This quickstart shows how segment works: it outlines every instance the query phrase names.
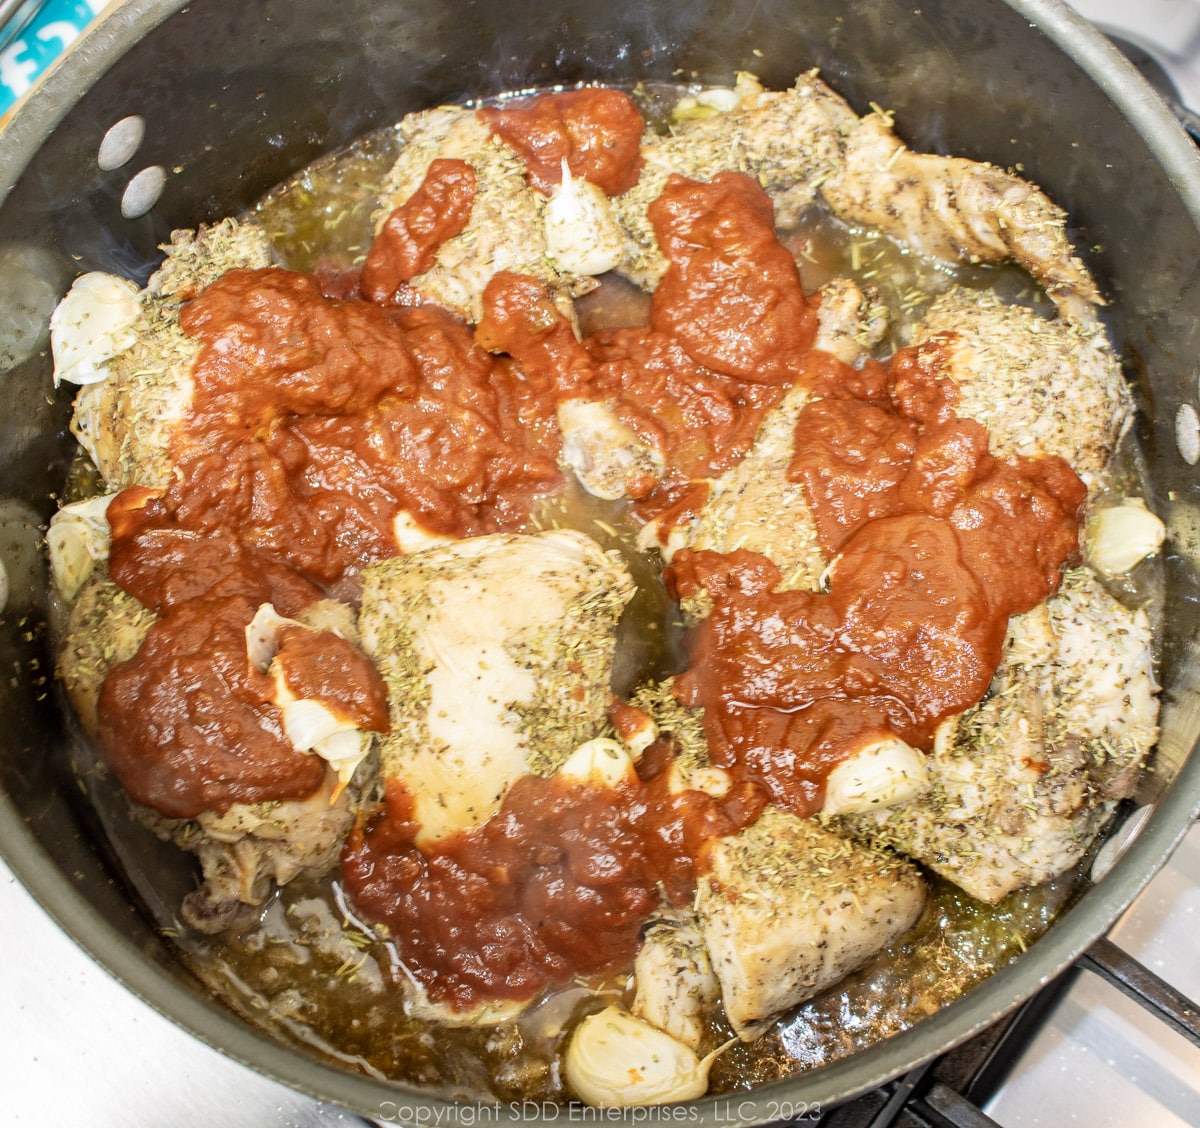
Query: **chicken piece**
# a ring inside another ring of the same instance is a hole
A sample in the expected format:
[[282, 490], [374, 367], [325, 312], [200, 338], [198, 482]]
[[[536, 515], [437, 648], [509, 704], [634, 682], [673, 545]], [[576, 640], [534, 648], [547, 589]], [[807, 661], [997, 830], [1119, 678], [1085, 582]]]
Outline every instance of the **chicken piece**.
[[[505, 270], [533, 277], [565, 295], [577, 296], [595, 287], [594, 279], [571, 271], [551, 255], [547, 240], [547, 219], [559, 255], [570, 261], [567, 250], [594, 228], [601, 238], [607, 225], [607, 203], [590, 192], [573, 209], [568, 198], [560, 199], [550, 211], [551, 201], [527, 184], [525, 160], [492, 134], [490, 128], [472, 109], [447, 105], [407, 116], [399, 126], [404, 145], [381, 190], [381, 206], [374, 219], [378, 231], [390, 213], [417, 192], [435, 158], [464, 160], [475, 172], [475, 192], [467, 228], [440, 246], [435, 266], [411, 280], [411, 286], [424, 298], [458, 313], [471, 323], [478, 323], [483, 313], [483, 292], [493, 275]], [[584, 218], [572, 224], [573, 212]], [[581, 222], [585, 229], [582, 234], [574, 230]]]
[[82, 387], [76, 397], [71, 429], [114, 492], [135, 484], [161, 489], [173, 479], [170, 446], [173, 433], [188, 413], [194, 392], [191, 370], [200, 347], [179, 328], [179, 307], [223, 273], [235, 268], [268, 266], [272, 257], [267, 233], [259, 225], [227, 219], [212, 227], [174, 232], [164, 262], [138, 298], [140, 308], [133, 343], [107, 361], [108, 377]]
[[1157, 703], [1151, 649], [1151, 630], [1145, 614], [1122, 607], [1085, 569], [1070, 572], [1060, 592], [1040, 607], [1011, 620], [1003, 661], [982, 704], [940, 726], [928, 764], [933, 788], [919, 800], [869, 814], [834, 819], [830, 824], [862, 841], [887, 846], [929, 866], [980, 900], [994, 903], [1016, 889], [1041, 883], [1068, 870], [1080, 859], [1121, 800], [1134, 792], [1142, 762], [1157, 738]]
[[562, 437], [561, 459], [573, 472], [584, 489], [591, 495], [604, 500], [615, 500], [643, 494], [661, 475], [665, 461], [662, 452], [643, 443], [606, 402], [568, 398], [557, 407], [557, 421]]
[[223, 814], [205, 812], [191, 820], [169, 820], [145, 809], [138, 814], [157, 835], [198, 856], [203, 880], [200, 887], [185, 896], [180, 910], [185, 921], [199, 932], [216, 933], [235, 925], [247, 906], [263, 905], [277, 886], [282, 886], [302, 874], [319, 876], [336, 866], [345, 839], [363, 803], [363, 795], [371, 780], [371, 767], [364, 767], [349, 787], [343, 785], [331, 767], [319, 789], [305, 799], [249, 804], [234, 804]]
[[636, 993], [631, 1009], [634, 1015], [671, 1035], [694, 1050], [700, 1050], [707, 1028], [707, 1016], [720, 996], [720, 986], [715, 976], [694, 914], [688, 911], [664, 910], [646, 923], [634, 966]]
[[777, 227], [793, 226], [803, 209], [816, 199], [820, 184], [840, 158], [845, 135], [858, 120], [847, 104], [817, 79], [803, 75], [792, 92], [768, 92], [751, 75], [739, 74], [734, 108], [719, 114], [679, 122], [667, 135], [648, 130], [642, 144], [643, 169], [638, 184], [614, 202], [617, 216], [629, 237], [628, 255], [618, 271], [647, 290], [655, 289], [667, 266], [646, 213], [673, 173], [706, 182], [722, 171], [744, 171], [756, 177], [775, 203]]
[[62, 642], [57, 659], [57, 673], [85, 733], [94, 737], [98, 730], [98, 701], [102, 684], [111, 666], [133, 657], [157, 616], [97, 570], [83, 583], [69, 609]]
[[640, 183], [617, 201], [618, 216], [632, 243], [621, 271], [649, 290], [658, 284], [666, 265], [644, 213], [672, 172], [703, 181], [726, 169], [745, 171], [756, 177], [775, 202], [778, 226], [792, 226], [805, 206], [820, 201], [847, 223], [874, 227], [925, 255], [953, 263], [1014, 261], [1025, 267], [1057, 303], [1080, 315], [1101, 298], [1084, 266], [1073, 254], [1065, 233], [1065, 214], [1034, 185], [987, 163], [910, 152], [893, 133], [890, 116], [878, 111], [861, 118], [812, 72], [800, 76], [791, 91], [769, 92], [748, 75], [738, 77], [736, 108], [707, 118], [680, 122], [667, 136], [647, 132], [643, 145], [644, 168]]
[[[304, 873], [323, 873], [337, 862], [341, 846], [375, 774], [370, 761], [359, 770], [349, 787], [344, 787], [335, 768], [330, 768], [321, 787], [305, 799], [251, 804], [235, 803], [224, 813], [204, 812], [194, 819], [168, 819], [147, 808], [135, 806], [136, 816], [160, 837], [198, 855], [203, 883], [183, 900], [183, 918], [200, 932], [218, 932], [234, 923], [243, 906], [262, 904], [273, 889]], [[94, 736], [98, 728], [97, 707], [101, 686], [111, 667], [134, 656], [157, 617], [98, 570], [83, 585], [69, 610], [56, 670], [86, 733]], [[315, 629], [323, 629], [326, 622], [344, 622], [344, 606], [322, 599], [301, 615]]]
[[862, 287], [850, 278], [834, 277], [819, 288], [818, 329], [813, 347], [829, 353], [848, 365], [858, 366], [887, 335], [891, 322], [890, 310], [881, 303], [878, 287]]
[[[699, 514], [684, 524], [665, 529], [653, 520], [642, 531], [638, 544], [645, 552], [656, 547], [668, 562], [681, 547], [729, 552], [741, 549], [763, 553], [779, 566], [785, 577], [783, 587], [816, 590], [827, 563], [817, 544], [817, 533], [801, 483], [787, 480], [798, 414], [810, 397], [804, 387], [794, 387], [763, 420], [753, 445], [741, 461], [711, 482], [708, 496]], [[818, 330], [814, 345], [850, 365], [859, 364], [886, 335], [891, 321], [887, 308], [879, 304], [877, 291], [862, 288], [852, 279], [834, 278], [820, 288], [822, 300], [818, 310]]]
[[797, 386], [766, 416], [749, 451], [739, 463], [711, 482], [707, 500], [693, 519], [665, 530], [655, 521], [646, 525], [638, 537], [642, 549], [658, 548], [667, 562], [683, 547], [728, 553], [741, 549], [762, 553], [779, 566], [784, 577], [781, 589], [817, 590], [827, 562], [818, 544], [817, 530], [801, 483], [788, 480], [787, 474], [794, 447], [794, 435], [798, 414], [810, 397], [806, 389]]
[[736, 835], [712, 840], [705, 850], [696, 903], [701, 932], [720, 986], [724, 1008], [732, 1029], [746, 1042], [756, 1038], [776, 1017], [842, 979], [903, 934], [918, 920], [926, 900], [925, 884], [916, 868], [885, 852], [848, 841], [814, 823], [769, 806], [755, 823]]
[[619, 562], [581, 533], [559, 530], [533, 535], [492, 535], [465, 540], [372, 565], [366, 570], [360, 624], [364, 649], [375, 659], [388, 687], [392, 731], [380, 746], [384, 780], [399, 780], [412, 796], [419, 843], [435, 842], [492, 816], [512, 783], [524, 774], [551, 775], [583, 741], [599, 735], [605, 726], [617, 620], [633, 592], [633, 583]]
[[960, 391], [954, 411], [989, 428], [991, 452], [999, 457], [1056, 455], [1068, 461], [1090, 487], [1107, 464], [1132, 408], [1121, 370], [1102, 329], [1060, 317], [1046, 320], [1025, 307], [1005, 304], [990, 292], [955, 287], [935, 300], [914, 330], [914, 344], [937, 348], [932, 354], [940, 371], [955, 381]]

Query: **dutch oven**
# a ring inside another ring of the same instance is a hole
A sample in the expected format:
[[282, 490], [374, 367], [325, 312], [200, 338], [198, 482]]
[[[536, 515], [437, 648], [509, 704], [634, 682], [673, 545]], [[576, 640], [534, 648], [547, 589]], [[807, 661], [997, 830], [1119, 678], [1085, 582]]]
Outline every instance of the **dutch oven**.
[[[1137, 839], [1103, 879], [1082, 889], [1045, 935], [1011, 965], [906, 1033], [819, 1069], [757, 1091], [736, 1105], [738, 1121], [767, 1120], [771, 1109], [832, 1104], [883, 1082], [980, 1030], [1050, 980], [1107, 929], [1164, 861], [1191, 823], [1200, 800], [1200, 759], [1191, 754], [1200, 732], [1200, 485], [1197, 481], [1200, 332], [1200, 159], [1165, 107], [1114, 49], [1058, 0], [844, 0], [690, 0], [557, 0], [537, 6], [516, 0], [467, 0], [453, 5], [407, 0], [197, 0], [129, 0], [96, 23], [0, 132], [0, 372], [0, 526], [8, 600], [0, 627], [0, 848], [12, 869], [67, 933], [128, 987], [203, 1041], [298, 1089], [372, 1117], [403, 1102], [430, 1121], [451, 1112], [439, 1099], [341, 1070], [254, 1031], [205, 990], [154, 925], [155, 881], [121, 863], [121, 848], [82, 796], [74, 774], [85, 755], [46, 674], [53, 664], [46, 628], [48, 587], [37, 541], [71, 461], [68, 392], [52, 395], [46, 321], [75, 275], [96, 269], [145, 278], [170, 231], [237, 212], [311, 159], [421, 107], [509, 90], [589, 81], [684, 80], [726, 84], [742, 69], [779, 88], [813, 66], [862, 113], [872, 101], [892, 110], [909, 145], [1020, 168], [1071, 213], [1081, 252], [1111, 302], [1105, 315], [1135, 390], [1153, 505], [1167, 523], [1161, 741], [1137, 802], [1153, 808]], [[144, 119], [145, 138], [127, 163], [96, 159], [105, 131], [131, 114]], [[703, 1098], [686, 1112], [695, 1123], [730, 1123], [730, 1105]], [[489, 1115], [517, 1120], [526, 1110], [500, 1108]]]

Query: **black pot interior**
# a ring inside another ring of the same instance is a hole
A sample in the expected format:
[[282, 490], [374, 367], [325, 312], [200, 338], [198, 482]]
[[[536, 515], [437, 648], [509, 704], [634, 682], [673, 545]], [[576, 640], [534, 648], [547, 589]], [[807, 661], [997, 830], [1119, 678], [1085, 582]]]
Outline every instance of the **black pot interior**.
[[[205, 0], [175, 12], [172, 0], [132, 0], [101, 24], [47, 81], [10, 130], [3, 184], [12, 187], [0, 213], [0, 262], [8, 308], [0, 314], [0, 352], [5, 400], [0, 422], [0, 552], [11, 592], [0, 630], [0, 714], [8, 737], [0, 747], [4, 849], [20, 874], [76, 937], [144, 995], [204, 1037], [296, 1085], [370, 1112], [384, 1090], [265, 1044], [229, 1018], [180, 965], [126, 879], [72, 774], [86, 760], [53, 692], [38, 526], [50, 516], [70, 458], [69, 389], [52, 393], [45, 319], [76, 273], [101, 269], [145, 278], [170, 230], [233, 214], [312, 158], [420, 107], [533, 86], [647, 79], [725, 82], [744, 69], [779, 87], [813, 66], [861, 111], [872, 101], [895, 111], [900, 134], [913, 145], [1018, 167], [1072, 213], [1082, 253], [1110, 299], [1113, 337], [1128, 362], [1144, 412], [1139, 424], [1159, 508], [1169, 521], [1162, 747], [1145, 799], [1191, 784], [1188, 772], [1169, 790], [1200, 729], [1195, 690], [1200, 494], [1194, 473], [1175, 448], [1175, 414], [1197, 399], [1195, 358], [1200, 352], [1200, 237], [1190, 208], [1200, 196], [1182, 144], [1163, 112], [1151, 107], [1138, 121], [1148, 140], [1088, 73], [1111, 65], [1117, 102], [1144, 101], [1142, 89], [1051, 1], [1014, 9], [1000, 2], [765, 0], [752, 4], [636, 2], [544, 4], [475, 0], [456, 5], [376, 0], [315, 3], [305, 0]], [[827, 1100], [873, 1083], [1015, 1001], [1103, 930], [1184, 830], [1194, 802], [1175, 793], [1159, 806], [1157, 825], [1107, 890], [1085, 895], [1054, 930], [1066, 938], [1040, 944], [996, 985], [934, 1020], [945, 1024], [899, 1048], [883, 1046], [803, 1084]], [[130, 113], [145, 117], [146, 139], [132, 163], [107, 173], [96, 167], [97, 146], [108, 127]], [[132, 174], [154, 164], [167, 171], [158, 205], [140, 219], [122, 219], [119, 201]], [[1056, 38], [1078, 44], [1078, 62], [1030, 23], [1040, 16]]]

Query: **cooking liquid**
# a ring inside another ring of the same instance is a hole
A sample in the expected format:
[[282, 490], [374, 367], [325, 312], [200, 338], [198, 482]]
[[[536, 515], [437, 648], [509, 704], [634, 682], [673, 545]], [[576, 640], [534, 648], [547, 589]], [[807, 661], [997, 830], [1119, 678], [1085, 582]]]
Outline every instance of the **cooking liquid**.
[[[217, 937], [197, 935], [178, 922], [174, 892], [143, 872], [142, 857], [167, 853], [126, 817], [123, 797], [106, 786], [96, 793], [102, 819], [132, 877], [197, 976], [247, 1020], [335, 1062], [455, 1098], [487, 1101], [566, 1100], [557, 1056], [575, 1020], [614, 1001], [630, 1000], [627, 977], [578, 983], [556, 992], [514, 1021], [495, 1026], [454, 1028], [404, 1015], [401, 991], [407, 973], [396, 947], [355, 915], [337, 877], [296, 880], [274, 895], [245, 928]], [[734, 1045], [718, 1059], [711, 1073], [712, 1092], [744, 1089], [831, 1062], [912, 1025], [1019, 956], [1046, 929], [1081, 884], [1083, 868], [987, 907], [935, 877], [927, 910], [914, 930], [859, 971], [805, 1005], [755, 1043]], [[394, 130], [385, 130], [307, 168], [268, 195], [256, 210], [285, 266], [330, 277], [360, 267], [371, 239], [374, 198], [399, 146]], [[806, 293], [838, 274], [879, 286], [881, 300], [898, 316], [881, 354], [892, 353], [929, 299], [953, 284], [988, 287], [1010, 302], [1045, 303], [1025, 274], [1014, 268], [948, 268], [923, 261], [880, 236], [854, 231], [815, 209], [781, 239], [797, 259]], [[628, 503], [599, 501], [573, 485], [534, 511], [533, 526], [578, 528], [623, 556], [639, 588], [620, 625], [614, 691], [624, 695], [636, 684], [678, 673], [683, 668], [682, 623], [653, 562], [634, 547], [638, 527], [630, 518]], [[583, 332], [645, 323], [648, 297], [615, 277], [577, 303]], [[1126, 481], [1137, 481], [1136, 459], [1130, 447], [1121, 471]], [[726, 1041], [730, 1032], [714, 1018], [711, 1045]], [[655, 88], [645, 101], [668, 105], [672, 91]], [[1147, 589], [1124, 593], [1143, 600], [1153, 593]]]

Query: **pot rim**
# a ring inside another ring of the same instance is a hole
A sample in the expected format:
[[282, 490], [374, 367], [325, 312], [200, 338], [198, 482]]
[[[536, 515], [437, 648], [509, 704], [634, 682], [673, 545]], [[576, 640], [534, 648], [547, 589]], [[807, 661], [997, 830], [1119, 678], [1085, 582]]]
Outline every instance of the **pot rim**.
[[[1193, 749], [1157, 802], [1140, 834], [1101, 882], [1090, 889], [1021, 957], [914, 1027], [831, 1064], [760, 1088], [685, 1102], [669, 1118], [730, 1128], [831, 1108], [928, 1061], [984, 1029], [1056, 977], [1112, 925], [1166, 861], [1200, 813], [1200, 758]], [[44, 851], [7, 795], [0, 792], [0, 856], [43, 909], [91, 958], [145, 1003], [217, 1051], [292, 1089], [375, 1118], [441, 1123], [469, 1113], [474, 1124], [480, 1106], [429, 1095], [407, 1086], [351, 1073], [270, 1039], [219, 1002], [191, 992], [122, 933], [94, 914], [84, 897]], [[1130, 122], [1166, 173], [1195, 226], [1200, 230], [1200, 154], [1166, 106], [1124, 57], [1098, 32], [1061, 0], [1004, 0], [1086, 72]], [[189, 0], [128, 0], [92, 25], [14, 109], [0, 131], [0, 205], [35, 154], [85, 90], [153, 28], [186, 6]], [[525, 1105], [498, 1103], [486, 1116], [495, 1123], [516, 1124], [538, 1118]], [[555, 1119], [540, 1105], [533, 1111]]]

